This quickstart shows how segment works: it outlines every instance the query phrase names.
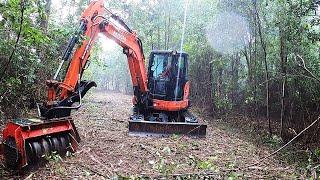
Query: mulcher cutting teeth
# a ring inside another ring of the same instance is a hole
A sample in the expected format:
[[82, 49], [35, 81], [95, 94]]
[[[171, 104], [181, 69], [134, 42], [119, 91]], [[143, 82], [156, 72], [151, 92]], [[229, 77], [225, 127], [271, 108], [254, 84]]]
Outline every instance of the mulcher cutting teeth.
[[35, 121], [31, 119], [17, 119], [9, 122], [6, 128], [3, 132], [3, 137], [4, 155], [6, 163], [9, 168], [16, 169], [20, 169], [30, 164], [36, 164], [49, 155], [54, 153], [61, 156], [61, 157], [65, 156], [68, 151], [73, 152], [76, 150], [80, 139], [75, 127], [71, 118], [64, 118], [62, 119], [55, 119], [43, 121], [39, 120]]
[[35, 164], [45, 156], [47, 156], [51, 154], [56, 154], [61, 156], [61, 157], [65, 156], [67, 151], [72, 151], [72, 148], [70, 148], [70, 137], [67, 135], [53, 135], [45, 137], [39, 139], [35, 141], [32, 140], [28, 142], [26, 142], [26, 150], [27, 154], [28, 164]]

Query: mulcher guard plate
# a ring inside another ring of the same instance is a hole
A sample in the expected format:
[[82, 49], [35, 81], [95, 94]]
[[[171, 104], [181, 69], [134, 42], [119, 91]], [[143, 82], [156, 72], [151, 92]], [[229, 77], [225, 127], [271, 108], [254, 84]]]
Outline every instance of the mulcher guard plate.
[[163, 137], [167, 137], [173, 135], [184, 135], [196, 137], [205, 137], [206, 135], [206, 131], [207, 125], [199, 123], [176, 122], [167, 122], [147, 121], [143, 121], [145, 120], [138, 121], [130, 120], [129, 123], [129, 135], [132, 136], [138, 136], [143, 137], [150, 136]]

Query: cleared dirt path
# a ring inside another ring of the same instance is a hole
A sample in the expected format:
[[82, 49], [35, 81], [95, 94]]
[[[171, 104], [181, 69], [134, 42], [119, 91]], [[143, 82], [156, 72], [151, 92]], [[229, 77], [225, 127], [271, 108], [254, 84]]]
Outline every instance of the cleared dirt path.
[[[209, 123], [207, 138], [203, 139], [199, 139], [177, 136], [166, 138], [162, 138], [150, 137], [146, 138], [136, 137], [128, 137], [127, 132], [128, 119], [131, 109], [131, 96], [109, 92], [95, 92], [85, 98], [84, 106], [79, 111], [74, 113], [75, 122], [82, 139], [82, 141], [80, 145], [81, 149], [73, 155], [62, 160], [54, 160], [54, 158], [41, 168], [27, 173], [21, 176], [14, 175], [7, 172], [0, 168], [0, 174], [5, 178], [53, 179], [68, 179], [72, 178], [85, 179], [108, 179], [114, 177], [145, 177], [158, 178], [168, 175], [183, 175], [184, 177], [193, 179], [200, 176], [193, 176], [188, 174], [195, 173], [205, 173], [217, 178], [246, 178], [253, 179], [272, 178], [278, 178], [291, 179], [296, 177], [293, 167], [289, 167], [274, 159], [268, 159], [265, 163], [242, 170], [237, 169], [256, 162], [271, 152], [266, 149], [258, 148], [252, 143], [242, 139], [238, 135], [216, 127], [214, 122]], [[170, 180], [174, 176], [167, 176]]]

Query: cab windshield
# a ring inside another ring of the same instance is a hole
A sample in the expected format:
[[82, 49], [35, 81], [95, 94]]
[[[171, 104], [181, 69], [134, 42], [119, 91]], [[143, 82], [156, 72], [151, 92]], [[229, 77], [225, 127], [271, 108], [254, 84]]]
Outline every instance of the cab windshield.
[[151, 68], [151, 70], [153, 78], [168, 78], [168, 79], [179, 76], [179, 77], [183, 77], [181, 76], [185, 75], [185, 57], [180, 55], [180, 54], [175, 55], [167, 54], [154, 54], [153, 56], [153, 60]]

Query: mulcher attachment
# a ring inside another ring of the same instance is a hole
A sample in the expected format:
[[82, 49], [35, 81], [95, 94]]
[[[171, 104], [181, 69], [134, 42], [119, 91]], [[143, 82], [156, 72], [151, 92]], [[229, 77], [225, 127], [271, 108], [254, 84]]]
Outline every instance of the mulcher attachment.
[[73, 152], [77, 149], [80, 138], [76, 130], [71, 118], [62, 118], [60, 119], [43, 120], [37, 119], [16, 119], [8, 123], [6, 127], [3, 131], [3, 153], [5, 158], [6, 164], [9, 168], [17, 169], [21, 169], [29, 164], [35, 164], [42, 160], [45, 156], [54, 153], [64, 156], [68, 151]]

